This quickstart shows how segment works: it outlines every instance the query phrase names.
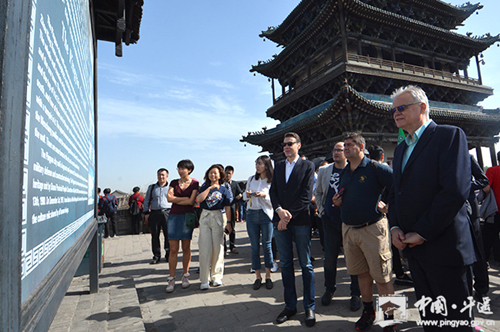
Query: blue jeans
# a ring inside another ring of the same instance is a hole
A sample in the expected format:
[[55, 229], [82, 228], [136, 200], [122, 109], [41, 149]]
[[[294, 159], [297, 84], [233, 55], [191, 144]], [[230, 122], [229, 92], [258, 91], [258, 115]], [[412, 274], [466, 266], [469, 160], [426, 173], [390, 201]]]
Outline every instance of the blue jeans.
[[245, 220], [246, 220], [246, 215], [247, 211], [246, 206], [246, 201], [240, 200], [238, 201], [238, 205], [239, 217], [240, 221]]
[[272, 245], [273, 225], [271, 220], [262, 209], [254, 210], [249, 209], [247, 212], [247, 220], [246, 218], [247, 230], [251, 244], [251, 251], [252, 269], [256, 270], [261, 270], [260, 249], [260, 236], [262, 232], [262, 244], [264, 255], [265, 267], [271, 269], [273, 265]]
[[[324, 238], [324, 265], [325, 287], [332, 292], [336, 291], [337, 260], [342, 242], [342, 224], [340, 220], [335, 220], [325, 214], [320, 218], [322, 219]], [[357, 275], [351, 275], [351, 281], [350, 290], [351, 296], [360, 296], [360, 292]]]
[[311, 261], [310, 249], [311, 245], [311, 226], [292, 226], [288, 225], [288, 228], [282, 231], [275, 229], [274, 233], [279, 254], [282, 272], [282, 279], [284, 288], [285, 308], [289, 310], [296, 310], [297, 304], [297, 297], [294, 277], [293, 254], [293, 241], [295, 241], [296, 249], [300, 265], [302, 270], [303, 292], [303, 304], [305, 310], [315, 310], [315, 285], [314, 270]]

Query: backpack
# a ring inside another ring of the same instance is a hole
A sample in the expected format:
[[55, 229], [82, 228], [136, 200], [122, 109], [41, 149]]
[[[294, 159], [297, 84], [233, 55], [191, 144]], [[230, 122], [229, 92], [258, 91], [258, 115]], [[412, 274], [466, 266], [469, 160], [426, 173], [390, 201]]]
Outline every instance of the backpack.
[[133, 216], [139, 215], [141, 212], [138, 205], [137, 200], [139, 196], [138, 194], [135, 199], [133, 199], [131, 204], [129, 208], [129, 213]]
[[117, 206], [115, 198], [113, 196], [109, 195], [110, 196], [105, 196], [104, 199], [103, 206], [104, 204], [104, 209], [103, 209], [105, 214], [115, 214], [117, 211]]

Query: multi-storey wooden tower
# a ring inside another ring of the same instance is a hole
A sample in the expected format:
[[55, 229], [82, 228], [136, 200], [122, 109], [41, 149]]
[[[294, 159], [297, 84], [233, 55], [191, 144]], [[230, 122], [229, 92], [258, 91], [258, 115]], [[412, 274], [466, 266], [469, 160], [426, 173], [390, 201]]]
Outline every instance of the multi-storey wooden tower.
[[[262, 146], [263, 151], [269, 151], [274, 159], [284, 158], [279, 143], [286, 131], [295, 131], [302, 136], [302, 153], [311, 158], [328, 155], [334, 142], [342, 139], [344, 132], [358, 131], [368, 140], [367, 144], [381, 144], [389, 157], [396, 146], [398, 130], [388, 112], [391, 102], [389, 95], [398, 87], [411, 84], [421, 86], [429, 96], [432, 119], [437, 122], [460, 126], [466, 133], [472, 147], [488, 147], [494, 157], [494, 144], [499, 140], [495, 137], [500, 131], [500, 109], [486, 110], [476, 105], [493, 93], [493, 89], [483, 84], [480, 72], [481, 52], [500, 40], [500, 36], [485, 35], [480, 37], [460, 34], [452, 31], [473, 13], [483, 7], [479, 4], [456, 7], [439, 0], [302, 0], [280, 26], [270, 28], [259, 35], [284, 47], [281, 52], [268, 61], [261, 61], [250, 70], [266, 76], [272, 81], [273, 103], [266, 115], [282, 122], [275, 128], [247, 134], [241, 141]], [[478, 79], [469, 77], [468, 68], [472, 59], [476, 63]], [[281, 85], [282, 96], [275, 97], [275, 81]], [[477, 149], [479, 162], [483, 161], [480, 149]]]

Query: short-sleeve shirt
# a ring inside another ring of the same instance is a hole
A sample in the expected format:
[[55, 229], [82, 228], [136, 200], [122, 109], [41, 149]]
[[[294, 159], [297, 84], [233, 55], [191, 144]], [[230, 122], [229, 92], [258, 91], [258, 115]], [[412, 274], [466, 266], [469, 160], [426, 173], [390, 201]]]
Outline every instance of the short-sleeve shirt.
[[392, 169], [387, 166], [371, 161], [365, 156], [362, 161], [354, 171], [351, 171], [349, 163], [342, 173], [340, 181], [340, 187], [345, 189], [342, 199], [341, 212], [341, 218], [343, 223], [354, 226], [375, 220], [380, 220], [382, 215], [378, 210], [378, 201], [380, 200], [382, 192], [384, 188], [391, 188], [392, 184]]
[[[215, 188], [210, 190], [209, 194], [207, 196], [204, 201], [200, 203], [200, 208], [208, 210], [222, 210], [226, 206], [231, 206], [231, 199], [232, 195], [230, 191], [225, 186], [221, 185], [218, 189]], [[200, 189], [200, 193], [206, 190], [211, 184], [204, 183]]]
[[[199, 186], [200, 186], [199, 182], [195, 179], [190, 179], [192, 180], [190, 184], [187, 188], [183, 190], [179, 185], [179, 179], [174, 180], [170, 183], [170, 187], [172, 187], [174, 192], [174, 196], [179, 197], [191, 197], [193, 190], [199, 190]], [[188, 213], [193, 213], [194, 210], [193, 205], [180, 205], [173, 202], [170, 212], [172, 214], [178, 215]]]
[[333, 207], [332, 200], [333, 196], [339, 191], [340, 187], [340, 174], [342, 170], [337, 168], [333, 165], [331, 176], [329, 183], [329, 187], [325, 201], [324, 208], [325, 214], [329, 217], [338, 222], [341, 220], [340, 215], [340, 209], [337, 207]]

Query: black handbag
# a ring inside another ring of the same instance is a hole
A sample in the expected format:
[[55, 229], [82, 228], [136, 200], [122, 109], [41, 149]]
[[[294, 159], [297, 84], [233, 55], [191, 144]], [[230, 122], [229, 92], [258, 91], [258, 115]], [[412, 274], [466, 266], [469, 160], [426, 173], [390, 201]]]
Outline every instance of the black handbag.
[[194, 228], [199, 226], [199, 222], [197, 217], [195, 213], [185, 213], [185, 223], [187, 227]]

